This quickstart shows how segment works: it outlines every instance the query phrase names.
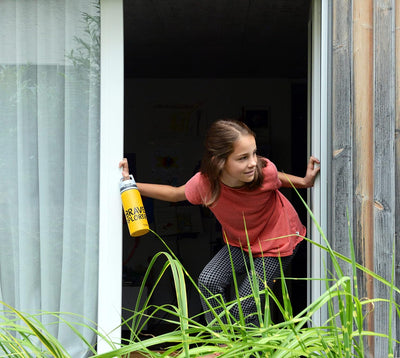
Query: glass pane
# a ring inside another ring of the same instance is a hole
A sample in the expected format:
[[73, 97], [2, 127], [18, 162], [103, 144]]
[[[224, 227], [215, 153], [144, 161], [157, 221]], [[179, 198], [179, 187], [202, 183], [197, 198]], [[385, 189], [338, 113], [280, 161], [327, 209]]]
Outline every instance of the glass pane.
[[[94, 1], [70, 0], [53, 2], [5, 0], [1, 2], [0, 20], [2, 27], [0, 34], [0, 252], [0, 299], [20, 310], [31, 313], [41, 311], [70, 312], [95, 321], [97, 313], [99, 152], [100, 118], [99, 112], [100, 64], [100, 27], [99, 4]], [[47, 329], [61, 341], [73, 357], [85, 356], [86, 349], [66, 325], [53, 324]], [[90, 331], [79, 328], [93, 343], [95, 338]], [[54, 322], [54, 318], [42, 315], [43, 323]], [[62, 318], [79, 322], [77, 317], [67, 315]]]

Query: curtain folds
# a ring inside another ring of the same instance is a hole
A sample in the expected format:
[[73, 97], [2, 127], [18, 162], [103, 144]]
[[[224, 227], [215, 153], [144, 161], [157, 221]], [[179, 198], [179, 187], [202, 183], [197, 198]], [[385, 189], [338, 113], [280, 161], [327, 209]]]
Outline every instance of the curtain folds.
[[[28, 0], [1, 0], [0, 5], [0, 133], [0, 300], [24, 312], [66, 312], [62, 317], [69, 321], [82, 322], [78, 315], [95, 322], [97, 311], [99, 174], [100, 103], [100, 38], [99, 1], [83, 0], [32, 1]], [[84, 357], [87, 350], [80, 339], [64, 324], [50, 324], [49, 331], [58, 338], [73, 357]], [[78, 330], [93, 344], [96, 338], [90, 331], [79, 326]], [[54, 322], [54, 318], [42, 315], [43, 322]]]

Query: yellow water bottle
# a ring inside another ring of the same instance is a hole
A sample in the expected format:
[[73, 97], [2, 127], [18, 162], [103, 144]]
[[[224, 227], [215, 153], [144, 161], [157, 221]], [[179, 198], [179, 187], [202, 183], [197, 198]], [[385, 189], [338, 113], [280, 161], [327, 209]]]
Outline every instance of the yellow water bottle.
[[131, 174], [129, 180], [124, 180], [121, 177], [120, 186], [120, 191], [122, 203], [124, 211], [130, 234], [133, 237], [141, 236], [149, 232], [149, 227], [145, 210], [143, 204], [141, 196], [138, 189], [135, 180]]

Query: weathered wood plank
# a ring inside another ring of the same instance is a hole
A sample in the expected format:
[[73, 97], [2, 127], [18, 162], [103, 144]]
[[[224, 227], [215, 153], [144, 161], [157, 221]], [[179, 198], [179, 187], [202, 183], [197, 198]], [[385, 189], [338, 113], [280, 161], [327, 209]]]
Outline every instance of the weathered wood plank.
[[[390, 281], [392, 269], [393, 246], [395, 234], [395, 224], [394, 220], [395, 202], [394, 192], [395, 188], [395, 169], [394, 140], [395, 118], [395, 43], [394, 39], [395, 29], [394, 15], [395, 0], [376, 0], [374, 12], [374, 134], [375, 141], [374, 152], [374, 272]], [[390, 318], [388, 312], [388, 305], [384, 303], [375, 304], [375, 331], [389, 333]], [[386, 340], [379, 338], [375, 338], [375, 357], [388, 357], [388, 345]], [[377, 297], [389, 299], [390, 295], [390, 288], [376, 280], [373, 287]]]
[[[395, 271], [395, 283], [397, 287], [400, 287], [400, 243], [399, 241], [400, 237], [399, 232], [400, 234], [400, 89], [400, 15], [400, 1], [397, 0], [395, 6], [395, 24], [396, 28], [395, 35], [395, 46], [396, 50], [395, 55], [396, 89], [396, 110], [395, 133], [395, 191], [394, 196], [396, 201], [395, 206], [395, 241], [396, 249], [395, 256], [396, 260]], [[396, 315], [395, 323], [396, 325], [394, 337], [400, 337], [400, 318]], [[394, 351], [394, 357], [400, 357], [400, 344], [396, 344]], [[398, 294], [396, 297], [397, 298], [396, 302], [400, 304], [400, 298]]]
[[[341, 252], [345, 252], [346, 248], [343, 236], [345, 234], [343, 204], [350, 209], [358, 262], [390, 280], [392, 271], [393, 243], [399, 238], [400, 226], [400, 62], [400, 0], [361, 0], [345, 1], [337, 0], [332, 3], [332, 141], [333, 147], [332, 170], [332, 195], [333, 207], [331, 241], [333, 247]], [[378, 332], [389, 333], [388, 306], [377, 304], [373, 314], [369, 316], [366, 328]], [[362, 274], [359, 283], [362, 297], [381, 297], [388, 298], [390, 293], [387, 287]], [[381, 357], [388, 356], [388, 348], [387, 341], [383, 339], [368, 339], [365, 343], [365, 357]], [[392, 337], [396, 338], [400, 337], [400, 320], [395, 314], [392, 323]], [[395, 272], [395, 284], [400, 287], [400, 265], [396, 261]], [[394, 344], [394, 356], [400, 356], [400, 348]], [[395, 258], [400, 257], [400, 243], [397, 243]], [[400, 299], [398, 294], [396, 298], [398, 304]], [[347, 19], [351, 13], [351, 20]]]
[[[349, 253], [349, 245], [347, 211], [353, 217], [353, 205], [352, 200], [353, 196], [352, 153], [352, 140], [353, 133], [352, 128], [353, 108], [352, 93], [353, 95], [352, 80], [353, 75], [352, 66], [352, 3], [346, 0], [339, 0], [332, 3], [332, 121], [332, 199], [335, 204], [333, 208], [330, 225], [332, 230], [331, 244], [334, 249], [346, 255]], [[351, 267], [343, 268], [345, 274], [350, 274]]]
[[[354, 185], [355, 185], [353, 226], [355, 231], [354, 240], [356, 248], [357, 260], [369, 269], [373, 269], [373, 244], [374, 240], [373, 233], [373, 150], [374, 146], [373, 137], [373, 36], [373, 0], [353, 0], [353, 19], [354, 93], [354, 161], [353, 165], [354, 171]], [[359, 287], [363, 296], [374, 297], [372, 278], [367, 275], [359, 274]], [[365, 341], [366, 357], [373, 356], [374, 348], [374, 341], [371, 337]], [[366, 329], [374, 330], [373, 314], [367, 317]]]

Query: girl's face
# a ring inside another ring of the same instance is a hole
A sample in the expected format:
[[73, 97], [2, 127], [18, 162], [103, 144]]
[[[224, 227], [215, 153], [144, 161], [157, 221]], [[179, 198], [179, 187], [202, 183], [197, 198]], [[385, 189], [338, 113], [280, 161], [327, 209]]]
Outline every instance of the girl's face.
[[240, 187], [247, 183], [253, 181], [255, 175], [257, 160], [256, 149], [256, 144], [254, 136], [250, 135], [243, 135], [234, 144], [234, 150], [227, 158], [220, 177], [221, 181], [226, 185], [230, 187]]

